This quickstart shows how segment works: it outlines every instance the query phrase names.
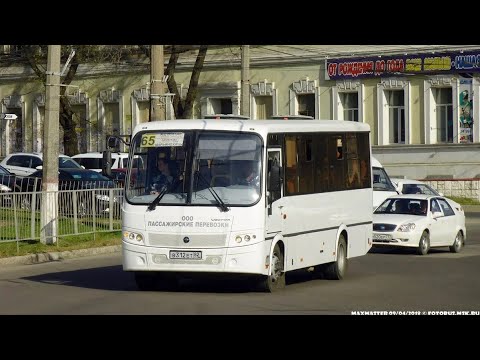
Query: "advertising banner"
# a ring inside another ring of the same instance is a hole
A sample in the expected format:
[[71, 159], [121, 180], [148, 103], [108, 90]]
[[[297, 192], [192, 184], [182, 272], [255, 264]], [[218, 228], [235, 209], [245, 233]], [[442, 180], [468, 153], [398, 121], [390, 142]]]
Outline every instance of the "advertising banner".
[[459, 73], [473, 73], [480, 72], [480, 50], [475, 51], [465, 52], [460, 51], [456, 52], [412, 54], [403, 55], [342, 58], [326, 60], [326, 80], [352, 79], [387, 76], [395, 76], [419, 74], [428, 75], [428, 74]]

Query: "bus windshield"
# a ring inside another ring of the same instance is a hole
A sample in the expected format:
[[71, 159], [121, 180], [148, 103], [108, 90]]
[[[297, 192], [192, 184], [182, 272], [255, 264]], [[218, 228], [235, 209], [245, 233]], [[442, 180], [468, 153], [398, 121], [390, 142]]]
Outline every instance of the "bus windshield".
[[262, 156], [263, 141], [257, 134], [216, 131], [183, 131], [139, 132], [131, 142], [132, 152], [130, 156], [141, 157], [143, 161], [134, 163], [130, 171], [130, 178], [126, 187], [126, 200], [132, 204], [149, 205], [155, 200], [155, 206], [170, 204], [180, 205], [231, 206], [246, 206], [255, 204], [260, 198], [261, 190]]

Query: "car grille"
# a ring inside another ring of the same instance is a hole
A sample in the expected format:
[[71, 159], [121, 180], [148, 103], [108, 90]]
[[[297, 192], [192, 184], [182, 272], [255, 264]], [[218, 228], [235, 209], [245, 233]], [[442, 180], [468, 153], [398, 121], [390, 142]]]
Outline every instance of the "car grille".
[[373, 230], [376, 231], [382, 232], [385, 231], [393, 231], [398, 226], [394, 224], [373, 223]]

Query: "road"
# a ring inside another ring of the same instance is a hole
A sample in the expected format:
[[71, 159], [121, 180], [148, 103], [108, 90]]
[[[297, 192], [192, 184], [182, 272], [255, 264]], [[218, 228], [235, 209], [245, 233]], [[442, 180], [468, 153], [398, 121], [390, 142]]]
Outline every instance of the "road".
[[73, 259], [36, 265], [6, 266], [0, 269], [0, 314], [210, 314], [247, 314], [251, 315], [280, 314], [350, 314], [354, 311], [474, 311], [478, 313], [480, 304], [480, 213], [467, 213], [468, 244], [460, 254], [452, 254], [446, 249], [433, 250], [426, 256], [417, 256], [413, 251], [374, 249], [364, 257], [350, 259], [348, 276], [342, 281], [315, 280], [307, 272], [298, 272], [289, 277], [287, 287], [283, 292], [270, 294], [253, 292], [241, 281], [182, 281], [180, 289], [174, 292], [138, 292], [131, 274], [122, 271], [120, 253]]

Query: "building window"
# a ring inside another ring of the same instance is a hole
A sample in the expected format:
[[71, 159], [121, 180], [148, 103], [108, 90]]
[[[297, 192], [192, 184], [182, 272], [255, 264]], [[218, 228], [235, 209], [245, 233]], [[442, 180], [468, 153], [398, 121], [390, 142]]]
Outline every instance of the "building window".
[[333, 120], [344, 120], [349, 121], [364, 122], [363, 114], [364, 92], [364, 85], [359, 81], [344, 80], [342, 81], [337, 81], [336, 86], [332, 87], [332, 100]]
[[358, 122], [358, 116], [359, 112], [358, 105], [358, 92], [346, 92], [339, 94], [340, 100], [341, 105], [343, 109], [343, 120], [354, 121]]
[[437, 137], [437, 141], [441, 143], [453, 143], [453, 115], [452, 92], [452, 87], [449, 88], [432, 88], [433, 96], [435, 102], [436, 120]]
[[[196, 102], [197, 108], [192, 116], [202, 118], [207, 115], [224, 114], [228, 114], [239, 115], [240, 113], [239, 101], [240, 97], [240, 81], [236, 82], [222, 82], [208, 83], [204, 85], [199, 85], [198, 92], [199, 103]], [[197, 115], [199, 110], [200, 114]]]
[[318, 119], [320, 113], [319, 92], [319, 88], [317, 85], [317, 80], [310, 80], [308, 78], [293, 82], [290, 91], [290, 95], [289, 114], [294, 115], [312, 116], [313, 118]]
[[405, 105], [404, 98], [405, 98], [403, 90], [393, 90], [391, 91], [385, 91], [386, 95], [389, 114], [389, 139], [390, 143], [405, 144]]
[[298, 115], [302, 115], [315, 117], [315, 94], [298, 94], [297, 96], [298, 108]]
[[273, 97], [271, 96], [255, 96], [254, 98], [256, 111], [255, 115], [255, 119], [268, 119], [272, 117], [273, 115]]
[[233, 114], [233, 108], [232, 99], [230, 98], [211, 98], [210, 101], [213, 113], [214, 114]]

